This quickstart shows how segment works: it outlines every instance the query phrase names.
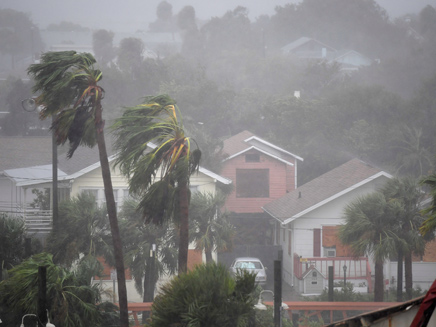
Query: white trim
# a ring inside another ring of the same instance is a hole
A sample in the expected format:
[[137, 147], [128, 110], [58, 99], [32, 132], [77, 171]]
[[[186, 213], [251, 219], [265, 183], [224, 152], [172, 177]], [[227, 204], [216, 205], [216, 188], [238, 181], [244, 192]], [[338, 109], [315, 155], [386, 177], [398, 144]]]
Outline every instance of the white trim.
[[283, 224], [287, 224], [309, 212], [345, 194], [381, 176], [384, 176], [388, 178], [392, 178], [392, 175], [389, 174], [382, 171], [378, 173], [358, 183], [357, 183], [350, 187], [322, 201], [321, 201], [314, 205], [304, 210], [293, 216], [288, 218], [283, 221]]
[[252, 146], [250, 147], [224, 159], [223, 162], [234, 158], [250, 150], [254, 150], [253, 149], [262, 153], [266, 155], [282, 162], [288, 165], [293, 166], [294, 166], [294, 164], [279, 157], [273, 155], [265, 151], [260, 149], [255, 146]]
[[277, 146], [262, 139], [256, 136], [252, 136], [243, 141], [248, 143], [250, 140], [254, 139], [269, 146], [270, 147], [294, 157], [295, 158], [301, 161], [304, 161], [304, 159], [298, 156], [283, 149]]

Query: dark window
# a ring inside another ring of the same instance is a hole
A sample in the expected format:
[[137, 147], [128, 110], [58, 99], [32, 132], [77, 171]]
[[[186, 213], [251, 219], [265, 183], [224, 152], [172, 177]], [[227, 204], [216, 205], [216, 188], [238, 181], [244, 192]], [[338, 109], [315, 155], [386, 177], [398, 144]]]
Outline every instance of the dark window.
[[245, 161], [248, 162], [260, 162], [260, 154], [256, 153], [251, 153], [253, 154], [246, 154], [245, 157]]
[[314, 229], [313, 232], [313, 256], [316, 257], [320, 257], [321, 255], [321, 229]]
[[265, 198], [269, 197], [269, 169], [236, 169], [236, 196], [239, 198]]

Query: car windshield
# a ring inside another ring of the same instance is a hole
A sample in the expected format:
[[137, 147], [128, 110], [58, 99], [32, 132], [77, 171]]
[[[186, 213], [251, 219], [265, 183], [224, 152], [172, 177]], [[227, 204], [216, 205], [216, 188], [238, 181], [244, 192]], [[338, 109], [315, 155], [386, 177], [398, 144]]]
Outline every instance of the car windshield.
[[260, 262], [252, 261], [240, 261], [235, 263], [235, 268], [248, 269], [262, 269], [261, 263]]

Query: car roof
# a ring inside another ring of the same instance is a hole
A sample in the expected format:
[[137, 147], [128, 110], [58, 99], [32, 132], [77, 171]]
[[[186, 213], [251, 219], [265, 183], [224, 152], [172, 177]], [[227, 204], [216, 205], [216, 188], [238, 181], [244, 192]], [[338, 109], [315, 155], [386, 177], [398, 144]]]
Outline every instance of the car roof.
[[259, 258], [251, 257], [239, 257], [234, 260], [235, 261], [258, 261], [260, 262], [261, 260]]

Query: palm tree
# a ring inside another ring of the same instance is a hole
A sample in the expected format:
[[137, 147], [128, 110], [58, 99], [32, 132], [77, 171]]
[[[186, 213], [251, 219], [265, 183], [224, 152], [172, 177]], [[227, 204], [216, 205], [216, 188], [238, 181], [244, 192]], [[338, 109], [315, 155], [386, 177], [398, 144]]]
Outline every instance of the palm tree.
[[233, 244], [233, 239], [236, 233], [234, 228], [231, 224], [226, 213], [222, 213], [221, 209], [224, 205], [225, 201], [225, 197], [220, 191], [215, 194], [209, 193], [197, 192], [192, 195], [190, 206], [191, 238], [196, 244], [196, 249], [204, 251], [206, 256], [206, 263], [212, 262], [212, 251], [231, 251]]
[[381, 192], [374, 192], [356, 199], [346, 206], [344, 213], [345, 217], [345, 224], [340, 227], [339, 233], [339, 237], [342, 243], [350, 245], [353, 252], [357, 255], [361, 255], [367, 253], [373, 256], [375, 263], [375, 272], [374, 301], [378, 302], [383, 300], [384, 293], [383, 272], [383, 264], [385, 260], [396, 252], [396, 243], [398, 238], [394, 232], [397, 224], [397, 218], [401, 209], [397, 203], [389, 203]]
[[[129, 199], [124, 202], [120, 215], [120, 228], [123, 240], [126, 267], [127, 265], [130, 269], [135, 283], [135, 287], [139, 293], [143, 295], [143, 302], [152, 302], [154, 298], [154, 293], [157, 281], [159, 277], [165, 274], [174, 274], [177, 270], [177, 253], [175, 245], [177, 243], [175, 229], [167, 223], [160, 226], [153, 224], [144, 224], [142, 216], [136, 209], [138, 205], [137, 201], [133, 199]], [[147, 315], [143, 313], [143, 324]]]
[[166, 272], [173, 274], [177, 269], [177, 252], [175, 249], [176, 238], [172, 228], [167, 224], [160, 226], [152, 224], [143, 224], [142, 215], [137, 211], [138, 201], [130, 199], [125, 201], [120, 213], [122, 234], [124, 238], [125, 257], [126, 265], [130, 267], [135, 283], [136, 288], [143, 296], [143, 302], [153, 302], [155, 285], [159, 276]]
[[[121, 172], [129, 178], [129, 191], [141, 199], [138, 207], [146, 221], [161, 224], [166, 220], [173, 218], [178, 227], [179, 237], [178, 270], [179, 274], [187, 271], [187, 264], [189, 240], [189, 186], [190, 176], [198, 169], [201, 153], [199, 149], [191, 150], [191, 139], [185, 135], [182, 122], [177, 116], [176, 111], [180, 114], [174, 100], [166, 95], [145, 97], [143, 104], [134, 107], [126, 108], [121, 118], [117, 119], [113, 127], [117, 137], [115, 145], [119, 151], [115, 165], [119, 165]], [[159, 171], [160, 179], [155, 178]]]
[[70, 146], [67, 156], [71, 157], [76, 149], [80, 144], [91, 147], [98, 145], [99, 154], [108, 214], [113, 242], [117, 273], [121, 327], [128, 327], [127, 295], [122, 248], [110, 171], [104, 135], [104, 121], [102, 117], [102, 106], [101, 101], [104, 95], [104, 91], [98, 84], [102, 77], [102, 72], [94, 68], [95, 60], [91, 53], [77, 53], [73, 51], [65, 51], [63, 52], [47, 52], [42, 55], [40, 63], [31, 65], [28, 69], [28, 73], [33, 76], [35, 83], [33, 91], [40, 94], [36, 99], [36, 103], [44, 107], [39, 116], [43, 119], [49, 116], [55, 117], [51, 127], [57, 144], [64, 144], [68, 139]]
[[112, 257], [113, 253], [109, 246], [110, 228], [106, 218], [107, 213], [106, 208], [99, 207], [93, 194], [85, 193], [80, 193], [77, 197], [61, 202], [59, 208], [59, 225], [63, 227], [50, 234], [47, 240], [46, 250], [53, 255], [53, 262], [69, 267], [80, 259], [88, 257], [97, 260], [97, 257], [101, 255], [106, 258]]
[[412, 269], [412, 254], [423, 254], [425, 249], [425, 241], [419, 232], [419, 227], [422, 223], [422, 217], [419, 212], [419, 205], [422, 195], [417, 180], [411, 177], [404, 177], [390, 179], [381, 190], [387, 200], [391, 202], [395, 201], [401, 208], [398, 224], [398, 229], [396, 233], [399, 238], [398, 243], [398, 270], [397, 301], [402, 301], [401, 295], [402, 291], [402, 258], [404, 254], [405, 270], [405, 284], [407, 299], [411, 299], [412, 295], [413, 282]]

